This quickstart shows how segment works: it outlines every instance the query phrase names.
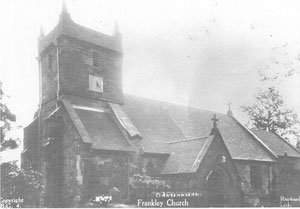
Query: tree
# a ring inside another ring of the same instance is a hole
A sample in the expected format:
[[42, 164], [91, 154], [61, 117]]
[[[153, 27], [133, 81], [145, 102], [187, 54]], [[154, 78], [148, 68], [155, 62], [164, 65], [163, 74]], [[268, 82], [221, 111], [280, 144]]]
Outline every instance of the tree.
[[287, 136], [292, 135], [299, 137], [299, 121], [296, 114], [293, 110], [286, 107], [283, 99], [279, 93], [280, 92], [273, 87], [271, 87], [264, 91], [260, 90], [258, 94], [255, 97], [256, 103], [252, 105], [246, 105], [241, 107], [242, 111], [246, 113], [250, 118], [250, 125], [249, 123], [250, 128], [255, 128], [268, 131], [274, 132], [283, 137]]
[[[30, 164], [28, 164], [22, 168], [18, 167], [15, 160], [14, 162], [2, 163], [1, 166], [1, 203], [3, 207], [15, 208], [16, 207], [38, 207], [37, 192], [42, 192], [43, 186], [41, 182], [41, 174], [38, 172], [33, 170]], [[14, 200], [13, 202], [7, 200]]]
[[[1, 183], [1, 207], [5, 208], [6, 207], [37, 207], [37, 201], [38, 193], [42, 191], [43, 187], [41, 183], [41, 174], [33, 169], [30, 163], [22, 164], [22, 168], [18, 167], [16, 161], [10, 161], [12, 162], [1, 163], [1, 177], [0, 175]], [[2, 88], [2, 82], [0, 81], [0, 131], [1, 136], [0, 147], [0, 151], [3, 151], [7, 149], [14, 149], [18, 147], [18, 143], [19, 139], [12, 138], [9, 133], [16, 131], [16, 129], [21, 127], [16, 125], [16, 116], [11, 112], [7, 106], [7, 100], [9, 97], [3, 93]]]
[[11, 137], [10, 137], [8, 133], [10, 132], [13, 127], [15, 127], [16, 116], [13, 114], [11, 112], [7, 106], [6, 101], [8, 98], [8, 96], [3, 93], [2, 87], [2, 83], [0, 80], [0, 135], [0, 151], [2, 151], [6, 149], [12, 149], [17, 148], [18, 144], [18, 139], [14, 139]]

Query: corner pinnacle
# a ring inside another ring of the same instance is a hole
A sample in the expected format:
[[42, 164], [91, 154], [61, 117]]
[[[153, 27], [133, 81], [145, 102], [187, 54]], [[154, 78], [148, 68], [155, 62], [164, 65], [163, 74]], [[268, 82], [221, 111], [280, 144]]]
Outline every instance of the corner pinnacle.
[[44, 31], [42, 25], [40, 28], [39, 39], [43, 38], [45, 36]]
[[62, 13], [67, 13], [68, 15], [68, 11], [65, 0], [63, 0]]
[[115, 21], [114, 32], [113, 34], [115, 35], [120, 34], [119, 28], [118, 21]]

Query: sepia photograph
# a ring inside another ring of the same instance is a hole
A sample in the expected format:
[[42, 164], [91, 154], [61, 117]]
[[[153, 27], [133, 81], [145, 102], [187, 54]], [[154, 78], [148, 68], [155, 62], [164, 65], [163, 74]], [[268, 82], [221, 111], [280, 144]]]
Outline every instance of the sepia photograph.
[[134, 208], [285, 207], [300, 207], [300, 2], [295, 0], [285, 1], [279, 0], [98, 0], [12, 0], [0, 2], [1, 45], [0, 56], [0, 152], [1, 178], [0, 208]]

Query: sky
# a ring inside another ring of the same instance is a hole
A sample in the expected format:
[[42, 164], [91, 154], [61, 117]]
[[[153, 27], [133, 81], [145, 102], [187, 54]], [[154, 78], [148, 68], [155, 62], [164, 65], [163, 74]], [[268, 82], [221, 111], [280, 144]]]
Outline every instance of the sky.
[[[259, 83], [258, 70], [265, 70], [280, 74], [287, 65], [298, 70], [299, 64], [298, 56], [300, 52], [300, 22], [300, 1], [275, 1], [254, 0], [249, 1], [215, 0], [208, 1], [192, 0], [187, 1], [173, 0], [65, 0], [72, 19], [77, 23], [104, 33], [112, 34], [115, 21], [118, 21], [120, 30], [123, 35], [124, 56], [123, 60], [124, 86], [123, 92], [185, 105], [191, 104], [200, 108], [226, 113], [228, 99], [232, 102], [232, 110], [237, 117], [241, 116], [239, 106], [251, 103], [254, 93], [265, 84]], [[0, 50], [0, 78], [3, 82], [3, 89], [10, 97], [8, 105], [17, 118], [17, 122], [24, 127], [30, 123], [38, 106], [38, 64], [36, 59], [37, 55], [37, 39], [41, 25], [46, 35], [52, 30], [57, 23], [62, 6], [62, 0], [12, 0], [0, 2], [0, 24], [2, 28], [0, 35], [2, 50]], [[280, 82], [275, 83], [280, 90], [288, 105], [300, 114], [300, 90], [300, 82], [299, 73]]]

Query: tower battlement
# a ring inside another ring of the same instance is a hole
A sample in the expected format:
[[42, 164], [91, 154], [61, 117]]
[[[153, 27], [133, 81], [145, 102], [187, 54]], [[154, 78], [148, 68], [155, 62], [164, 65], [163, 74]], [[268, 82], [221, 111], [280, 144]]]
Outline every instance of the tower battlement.
[[38, 40], [38, 56], [40, 71], [40, 105], [44, 104], [54, 99], [58, 99], [62, 97], [66, 98], [72, 102], [81, 105], [94, 104], [100, 101], [108, 101], [116, 103], [123, 103], [122, 72], [122, 36], [116, 23], [113, 35], [108, 35], [85, 27], [77, 24], [72, 19], [64, 3], [58, 24], [46, 37], [42, 31]]
[[100, 32], [80, 25], [76, 23], [72, 20], [70, 15], [67, 10], [65, 4], [64, 4], [59, 20], [58, 24], [54, 27], [50, 33], [43, 37], [40, 37], [38, 41], [38, 53], [40, 54], [44, 52], [47, 48], [61, 36], [66, 36], [86, 42], [98, 46], [120, 53], [122, 53], [122, 36], [118, 29], [118, 25], [116, 22], [113, 35], [104, 34]]

